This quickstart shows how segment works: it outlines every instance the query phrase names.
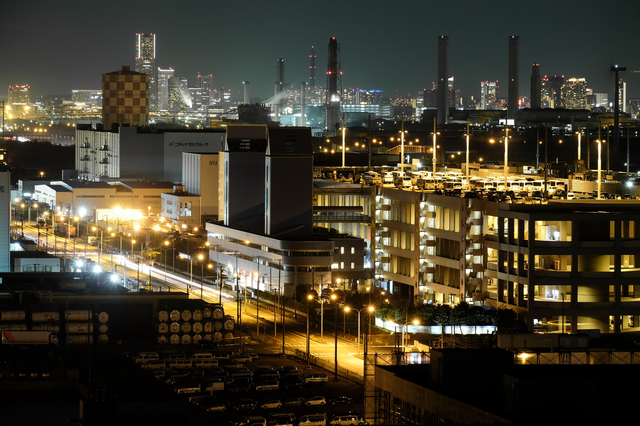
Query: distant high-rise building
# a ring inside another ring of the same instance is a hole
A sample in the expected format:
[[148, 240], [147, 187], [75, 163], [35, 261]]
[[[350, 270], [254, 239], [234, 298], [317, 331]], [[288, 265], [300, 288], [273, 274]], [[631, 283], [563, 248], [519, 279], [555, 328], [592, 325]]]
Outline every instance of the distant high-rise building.
[[519, 36], [510, 36], [508, 44], [508, 53], [509, 57], [508, 62], [508, 109], [507, 118], [514, 118], [518, 109], [519, 93]]
[[310, 61], [310, 73], [309, 88], [311, 89], [315, 89], [316, 85], [316, 63], [315, 65], [316, 58], [315, 49], [313, 45], [311, 49], [311, 54], [309, 55]]
[[530, 87], [530, 107], [533, 109], [541, 109], [541, 79], [539, 69], [539, 64], [535, 63], [532, 66], [532, 71]]
[[173, 76], [169, 78], [168, 87], [168, 110], [174, 112], [186, 112], [191, 108], [192, 102], [190, 94], [186, 82], [186, 78], [182, 77], [175, 77]]
[[141, 73], [147, 74], [149, 77], [149, 104], [151, 109], [154, 110], [157, 108], [157, 98], [158, 94], [157, 79], [157, 69], [155, 65], [155, 56], [156, 41], [155, 34], [136, 34], [136, 48], [135, 71]]
[[249, 105], [249, 90], [250, 82], [248, 81], [244, 81], [243, 84], [243, 104], [247, 105], [248, 103]]
[[485, 81], [481, 83], [481, 97], [480, 108], [483, 110], [495, 109], [498, 89], [498, 81], [493, 82]]
[[136, 126], [140, 127], [148, 125], [149, 112], [149, 78], [147, 74], [131, 71], [129, 66], [123, 66], [121, 70], [102, 75], [102, 91], [103, 95], [102, 110], [102, 122], [105, 129], [110, 129], [113, 124]]
[[460, 106], [460, 91], [455, 89], [454, 76], [452, 76], [447, 79], [447, 86], [449, 101], [449, 107], [451, 108], [458, 109]]
[[443, 125], [447, 123], [447, 119], [449, 112], [449, 102], [448, 89], [449, 65], [449, 41], [448, 36], [438, 36], [438, 83], [437, 122], [438, 125]]
[[102, 107], [102, 90], [72, 90], [72, 95], [71, 99], [73, 103], [78, 104], [82, 104], [89, 108]]
[[619, 86], [618, 93], [619, 111], [622, 112], [628, 112], [627, 109], [627, 93], [626, 82], [625, 82], [621, 79], [620, 78], [618, 88]]
[[352, 105], [357, 104], [377, 104], [381, 103], [381, 99], [383, 91], [374, 89], [370, 90], [358, 89], [348, 88], [350, 89], [343, 89], [342, 93], [343, 93], [341, 102], [344, 104], [348, 104]]
[[213, 89], [213, 78], [212, 74], [206, 75], [198, 74], [196, 81], [196, 86], [202, 88], [202, 104], [207, 106], [211, 104], [211, 92]]
[[541, 80], [541, 108], [561, 108], [562, 104], [562, 98], [561, 93], [564, 82], [564, 76], [545, 76]]
[[174, 70], [171, 68], [164, 69], [158, 68], [158, 105], [157, 109], [159, 110], [168, 111], [169, 89], [169, 79], [174, 76]]
[[570, 109], [588, 109], [587, 98], [587, 83], [585, 78], [568, 78], [561, 90], [563, 108]]
[[204, 102], [203, 89], [198, 86], [189, 86], [188, 88], [191, 100], [191, 104], [190, 111], [197, 111], [203, 108]]
[[280, 110], [283, 103], [282, 100], [284, 90], [285, 68], [284, 59], [280, 58], [277, 62], [276, 79], [274, 91], [274, 115], [275, 121], [279, 121]]
[[30, 104], [30, 86], [25, 84], [26, 85], [21, 85], [9, 86], [8, 93], [8, 105], [15, 106], [25, 106]]
[[596, 92], [589, 95], [587, 95], [587, 101], [591, 109], [599, 108], [608, 109], [609, 106], [608, 101], [608, 93], [600, 93]]

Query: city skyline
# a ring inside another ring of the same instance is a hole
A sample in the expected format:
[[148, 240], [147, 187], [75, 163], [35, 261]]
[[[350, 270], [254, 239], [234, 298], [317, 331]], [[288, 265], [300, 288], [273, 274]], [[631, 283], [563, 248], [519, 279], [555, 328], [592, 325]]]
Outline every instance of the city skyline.
[[[154, 9], [122, 2], [123, 6], [99, 11], [97, 7], [73, 1], [59, 7], [36, 1], [36, 7], [13, 4], [2, 7], [8, 11], [0, 19], [0, 32], [6, 41], [2, 56], [7, 66], [0, 77], [0, 85], [30, 84], [34, 95], [65, 94], [74, 89], [99, 89], [100, 75], [120, 69], [124, 65], [135, 66], [134, 34], [151, 33], [156, 35], [156, 67], [174, 68], [176, 75], [194, 82], [198, 73], [213, 74], [216, 87], [226, 87], [242, 99], [242, 81], [251, 81], [251, 96], [266, 99], [273, 95], [274, 75], [278, 59], [283, 58], [287, 65], [286, 83], [296, 86], [309, 78], [309, 51], [315, 45], [318, 73], [317, 86], [326, 86], [327, 47], [330, 37], [336, 37], [340, 44], [344, 87], [384, 90], [387, 97], [413, 95], [437, 80], [437, 36], [449, 36], [450, 73], [464, 96], [480, 96], [480, 81], [507, 81], [508, 61], [508, 36], [520, 37], [519, 96], [529, 96], [531, 63], [540, 63], [540, 75], [563, 75], [567, 78], [586, 78], [590, 90], [613, 94], [613, 75], [608, 68], [616, 63], [630, 70], [620, 75], [628, 84], [629, 98], [640, 97], [640, 72], [640, 59], [626, 48], [625, 40], [633, 40], [633, 19], [640, 6], [633, 1], [621, 1], [615, 10], [600, 10], [594, 1], [583, 1], [580, 8], [544, 1], [533, 7], [513, 7], [512, 3], [498, 2], [490, 8], [469, 2], [458, 2], [454, 5], [435, 5], [411, 4], [400, 10], [391, 9], [382, 3], [369, 3], [366, 9], [357, 4], [329, 2], [320, 8], [284, 1], [275, 6], [252, 1], [241, 7], [229, 4], [201, 7], [197, 15], [161, 0]], [[24, 23], [15, 16], [30, 16]]]

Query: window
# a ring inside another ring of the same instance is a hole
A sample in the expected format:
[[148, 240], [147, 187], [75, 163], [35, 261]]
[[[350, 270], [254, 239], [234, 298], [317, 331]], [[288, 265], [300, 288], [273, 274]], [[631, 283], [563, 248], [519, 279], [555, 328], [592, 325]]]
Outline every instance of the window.
[[355, 262], [351, 262], [351, 268], [352, 270], [355, 269]]
[[341, 247], [340, 249], [340, 253], [343, 254], [344, 254], [344, 247]]
[[344, 269], [344, 262], [340, 262], [340, 269]]
[[355, 254], [355, 247], [351, 247], [351, 253], [352, 255]]

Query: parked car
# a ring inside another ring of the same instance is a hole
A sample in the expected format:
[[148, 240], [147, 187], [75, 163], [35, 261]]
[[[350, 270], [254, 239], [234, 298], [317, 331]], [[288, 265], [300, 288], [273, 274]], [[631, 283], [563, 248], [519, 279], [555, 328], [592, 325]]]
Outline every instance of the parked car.
[[267, 426], [267, 421], [265, 417], [259, 416], [245, 416], [240, 419], [234, 423], [232, 424], [235, 426]]
[[334, 405], [346, 404], [350, 404], [353, 402], [353, 398], [345, 396], [338, 396], [338, 397], [330, 399], [328, 402], [329, 404]]
[[304, 404], [306, 400], [306, 399], [302, 397], [293, 397], [288, 399], [287, 399], [284, 404], [286, 406], [300, 406]]
[[356, 412], [352, 414], [341, 414], [335, 415], [332, 419], [329, 424], [339, 426], [346, 425], [350, 426], [355, 425], [364, 425], [364, 420]]
[[225, 411], [229, 408], [229, 403], [226, 401], [218, 399], [207, 402], [206, 404], [203, 404], [207, 411], [213, 412], [220, 411]]
[[282, 408], [283, 404], [280, 400], [267, 400], [259, 405], [260, 410], [261, 409], [267, 409]]
[[328, 375], [325, 373], [316, 373], [318, 374], [313, 374], [305, 376], [304, 380], [306, 384], [313, 383], [324, 383], [328, 382]]
[[257, 404], [256, 403], [253, 399], [246, 398], [242, 398], [233, 402], [232, 406], [234, 410], [256, 409]]
[[241, 364], [252, 361], [252, 357], [247, 354], [237, 354], [232, 358], [232, 362], [238, 363]]
[[255, 391], [272, 390], [278, 390], [279, 388], [279, 383], [277, 380], [273, 379], [265, 379], [255, 384]]
[[280, 382], [280, 387], [283, 389], [299, 389], [303, 387], [305, 383], [300, 379], [296, 377], [288, 376]]
[[179, 384], [174, 387], [175, 392], [178, 394], [188, 394], [199, 393], [201, 390], [201, 386], [199, 383], [195, 383], [191, 382], [193, 383], [187, 383]]
[[308, 406], [317, 405], [326, 405], [326, 400], [324, 396], [313, 396], [306, 401], [304, 405]]

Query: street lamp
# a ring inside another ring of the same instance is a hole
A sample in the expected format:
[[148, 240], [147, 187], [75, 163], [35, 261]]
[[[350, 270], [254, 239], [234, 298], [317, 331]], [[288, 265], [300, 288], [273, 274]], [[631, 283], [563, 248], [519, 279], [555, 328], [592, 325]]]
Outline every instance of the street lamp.
[[313, 295], [309, 294], [307, 297], [307, 339], [306, 343], [307, 361], [307, 369], [311, 368], [310, 367], [310, 327], [309, 306], [310, 302], [313, 298]]
[[363, 308], [359, 309], [347, 307], [344, 308], [345, 311], [348, 312], [351, 310], [357, 311], [358, 315], [358, 334], [357, 339], [358, 351], [358, 355], [360, 352], [360, 334], [361, 336], [360, 329], [360, 315], [362, 311], [365, 311], [365, 309], [369, 311], [369, 313], [373, 312], [374, 310], [373, 306], [369, 306], [368, 308]]
[[337, 337], [338, 333], [337, 316], [337, 311], [338, 305], [337, 300], [337, 296], [334, 292], [331, 296], [332, 302], [334, 305], [334, 327], [335, 343], [334, 341], [335, 347], [335, 361], [334, 381], [338, 381], [338, 354]]
[[133, 239], [131, 241], [131, 256], [133, 257], [134, 244], [137, 242]]
[[509, 125], [505, 124], [505, 140], [504, 169], [504, 191], [508, 191], [508, 141], [509, 137], [508, 132], [508, 126]]
[[201, 300], [203, 300], [203, 285], [204, 265], [204, 258], [203, 254], [199, 254], [198, 257], [199, 262], [200, 260], [201, 268], [201, 278], [200, 282], [201, 294]]

